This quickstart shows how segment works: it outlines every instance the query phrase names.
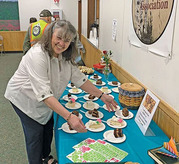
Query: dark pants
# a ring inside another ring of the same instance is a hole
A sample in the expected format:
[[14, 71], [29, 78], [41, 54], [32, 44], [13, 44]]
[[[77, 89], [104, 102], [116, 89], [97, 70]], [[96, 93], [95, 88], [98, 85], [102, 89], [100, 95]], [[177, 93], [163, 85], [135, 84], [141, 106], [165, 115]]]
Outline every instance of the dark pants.
[[27, 154], [28, 156], [29, 164], [41, 164], [42, 162], [42, 158], [44, 158], [48, 157], [51, 151], [51, 144], [53, 136], [53, 123], [54, 125], [53, 115], [52, 118], [44, 125], [42, 125], [37, 122], [29, 117], [25, 114], [13, 104], [11, 103], [14, 109], [20, 118], [23, 128], [25, 137]]

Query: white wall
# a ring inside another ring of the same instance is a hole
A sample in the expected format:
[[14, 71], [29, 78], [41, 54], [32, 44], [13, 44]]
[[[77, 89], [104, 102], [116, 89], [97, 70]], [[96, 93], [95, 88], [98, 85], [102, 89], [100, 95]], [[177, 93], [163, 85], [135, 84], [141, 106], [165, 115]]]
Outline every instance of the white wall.
[[81, 33], [87, 38], [87, 13], [88, 9], [87, 11], [88, 7], [88, 0], [82, 0], [82, 29]]
[[54, 1], [52, 0], [18, 0], [19, 8], [20, 29], [22, 31], [27, 31], [29, 24], [29, 18], [32, 17], [36, 17], [38, 21], [40, 12], [44, 9], [48, 9], [49, 10], [53, 13], [54, 10], [63, 10], [63, 18], [68, 20], [74, 25], [77, 30], [78, 28], [78, 0], [60, 0], [60, 3], [58, 4], [54, 3]]
[[[107, 50], [111, 49], [113, 53], [113, 59], [122, 67], [126, 70], [133, 76], [141, 82], [165, 101], [171, 106], [179, 113], [179, 101], [176, 100], [179, 98], [179, 86], [178, 88], [179, 80], [179, 45], [178, 47], [179, 39], [179, 22], [175, 21], [175, 26], [173, 46], [173, 56], [171, 60], [167, 63], [165, 59], [163, 58], [130, 45], [128, 39], [129, 34], [130, 18], [130, 9], [131, 1], [123, 0], [100, 0], [100, 18], [99, 22], [100, 24], [99, 29], [100, 33], [99, 48], [101, 50]], [[36, 16], [37, 18], [40, 11], [45, 8], [49, 9], [54, 8], [53, 0], [45, 0], [47, 1], [39, 0], [37, 2], [34, 0], [19, 0], [19, 6], [20, 20], [21, 30], [26, 30], [28, 26], [28, 21], [31, 16]], [[60, 0], [60, 4], [58, 8], [63, 10], [65, 18], [70, 21], [77, 29], [78, 23], [78, 0]], [[86, 37], [87, 31], [87, 0], [82, 0], [82, 32]], [[117, 36], [116, 41], [112, 41], [112, 22], [113, 18], [117, 20]], [[178, 20], [179, 14], [179, 4], [178, 2], [177, 11], [176, 20]]]
[[51, 10], [51, 0], [37, 0], [39, 1], [35, 0], [18, 0], [19, 10], [20, 27], [20, 30], [23, 31], [27, 31], [27, 30], [29, 26], [29, 18], [32, 17], [36, 17], [38, 21], [39, 20], [39, 16], [40, 12], [44, 9], [47, 9], [51, 11], [50, 8]]
[[78, 0], [60, 0], [60, 7], [63, 11], [64, 15], [64, 18], [72, 23], [77, 30], [78, 28]]

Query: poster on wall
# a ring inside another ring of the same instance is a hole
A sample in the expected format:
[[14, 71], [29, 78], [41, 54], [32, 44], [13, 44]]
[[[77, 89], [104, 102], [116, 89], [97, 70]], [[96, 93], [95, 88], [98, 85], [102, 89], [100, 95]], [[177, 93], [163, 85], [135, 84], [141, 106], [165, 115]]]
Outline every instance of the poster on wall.
[[167, 57], [171, 55], [172, 48], [172, 44], [174, 28], [175, 17], [176, 7], [177, 0], [132, 0], [131, 9], [131, 23], [129, 35], [129, 40], [132, 45], [142, 48], [155, 54]]
[[20, 30], [19, 13], [18, 4], [18, 0], [0, 0], [0, 31], [18, 31]]

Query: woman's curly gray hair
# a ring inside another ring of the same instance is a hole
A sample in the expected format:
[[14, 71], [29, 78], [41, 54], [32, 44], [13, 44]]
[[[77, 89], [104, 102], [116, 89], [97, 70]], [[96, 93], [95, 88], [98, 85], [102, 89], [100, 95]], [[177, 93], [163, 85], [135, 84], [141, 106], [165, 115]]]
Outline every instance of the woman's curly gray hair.
[[45, 32], [40, 41], [39, 40], [39, 44], [41, 44], [43, 50], [48, 52], [49, 56], [52, 57], [54, 52], [53, 51], [51, 41], [52, 43], [52, 36], [55, 29], [60, 29], [61, 35], [63, 36], [61, 36], [63, 40], [72, 39], [72, 40], [68, 48], [62, 53], [63, 59], [64, 57], [66, 61], [71, 61], [73, 65], [74, 63], [75, 58], [78, 54], [77, 45], [77, 32], [75, 28], [69, 21], [65, 20], [60, 20], [56, 22], [54, 22], [52, 23]]

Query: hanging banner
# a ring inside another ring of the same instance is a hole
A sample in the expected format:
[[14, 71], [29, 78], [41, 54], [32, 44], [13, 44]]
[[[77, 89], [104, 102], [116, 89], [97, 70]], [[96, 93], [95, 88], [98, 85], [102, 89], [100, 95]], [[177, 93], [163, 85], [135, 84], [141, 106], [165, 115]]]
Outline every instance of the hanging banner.
[[129, 38], [130, 43], [135, 46], [142, 48], [155, 54], [160, 55], [166, 57], [171, 56], [172, 48], [173, 37], [174, 27], [176, 8], [176, 4], [177, 0], [132, 0], [131, 11], [131, 22]]

